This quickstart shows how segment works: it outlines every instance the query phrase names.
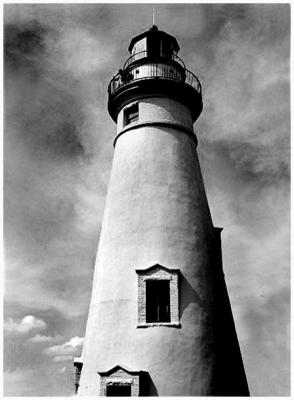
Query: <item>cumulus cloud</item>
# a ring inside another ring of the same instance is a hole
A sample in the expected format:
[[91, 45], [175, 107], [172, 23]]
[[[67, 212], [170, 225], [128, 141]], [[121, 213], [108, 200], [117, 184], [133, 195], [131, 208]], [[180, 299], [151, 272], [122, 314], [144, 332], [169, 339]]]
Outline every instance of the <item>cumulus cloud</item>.
[[57, 362], [70, 360], [74, 357], [72, 356], [78, 355], [81, 351], [81, 346], [83, 345], [84, 339], [85, 338], [79, 337], [78, 336], [72, 338], [68, 341], [62, 344], [49, 347], [43, 350], [46, 355], [53, 356], [53, 361]]
[[44, 335], [38, 334], [28, 339], [29, 342], [34, 343], [42, 343], [53, 342], [57, 342], [61, 340], [62, 338], [62, 336], [53, 336], [55, 337]]
[[39, 319], [31, 315], [27, 315], [20, 321], [16, 321], [11, 318], [7, 319], [4, 323], [4, 329], [8, 332], [15, 332], [17, 333], [24, 334], [28, 333], [32, 331], [41, 331], [45, 329], [46, 329], [46, 322], [41, 319]]

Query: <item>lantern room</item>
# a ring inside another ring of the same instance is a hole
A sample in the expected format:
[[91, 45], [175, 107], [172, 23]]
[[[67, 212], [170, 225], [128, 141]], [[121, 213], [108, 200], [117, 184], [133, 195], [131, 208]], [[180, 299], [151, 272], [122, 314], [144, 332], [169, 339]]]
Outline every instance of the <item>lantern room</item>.
[[153, 25], [151, 29], [133, 38], [130, 44], [128, 49], [132, 56], [141, 54], [143, 57], [154, 58], [167, 58], [171, 59], [176, 56], [180, 48], [177, 41], [174, 37], [170, 35], [165, 32], [158, 30], [157, 26]]

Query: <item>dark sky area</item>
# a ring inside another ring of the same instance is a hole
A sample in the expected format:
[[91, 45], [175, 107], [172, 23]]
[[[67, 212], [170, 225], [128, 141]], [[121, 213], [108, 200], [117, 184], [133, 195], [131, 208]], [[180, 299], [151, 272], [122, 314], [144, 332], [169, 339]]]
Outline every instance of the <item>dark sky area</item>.
[[[4, 6], [4, 105], [5, 109], [4, 158], [5, 188], [4, 213], [5, 269], [4, 374], [5, 396], [68, 396], [74, 394], [72, 357], [80, 354], [89, 304], [93, 269], [111, 166], [115, 125], [107, 113], [107, 85], [128, 56], [127, 48], [132, 37], [152, 26], [152, 6], [147, 4], [13, 4]], [[224, 228], [222, 235], [224, 269], [251, 394], [257, 396], [289, 396], [290, 386], [290, 136], [290, 6], [285, 4], [156, 4], [156, 24], [177, 38], [181, 47], [180, 54], [188, 68], [198, 76], [202, 84], [204, 109], [194, 128], [199, 140], [198, 150], [214, 225]]]

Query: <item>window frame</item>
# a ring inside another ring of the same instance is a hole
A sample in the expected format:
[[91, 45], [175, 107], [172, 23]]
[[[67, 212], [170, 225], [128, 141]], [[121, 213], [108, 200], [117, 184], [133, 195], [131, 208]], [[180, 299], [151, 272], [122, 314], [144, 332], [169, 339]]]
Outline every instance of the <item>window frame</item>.
[[107, 371], [97, 372], [100, 376], [100, 392], [99, 396], [104, 397], [111, 397], [107, 395], [107, 386], [126, 385], [130, 385], [131, 389], [131, 397], [138, 397], [140, 394], [140, 378], [142, 374], [142, 371], [133, 371], [119, 365], [116, 366]]
[[[156, 326], [165, 326], [180, 327], [179, 308], [179, 284], [180, 270], [176, 268], [171, 269], [163, 266], [159, 264], [156, 264], [146, 269], [135, 269], [138, 277], [138, 297], [137, 301], [138, 307], [138, 321], [137, 328], [142, 328]], [[170, 322], [147, 322], [146, 317], [146, 285], [147, 280], [170, 280]]]
[[124, 108], [123, 113], [123, 127], [125, 127], [139, 120], [139, 104], [140, 103], [136, 102], [134, 103], [133, 103]]

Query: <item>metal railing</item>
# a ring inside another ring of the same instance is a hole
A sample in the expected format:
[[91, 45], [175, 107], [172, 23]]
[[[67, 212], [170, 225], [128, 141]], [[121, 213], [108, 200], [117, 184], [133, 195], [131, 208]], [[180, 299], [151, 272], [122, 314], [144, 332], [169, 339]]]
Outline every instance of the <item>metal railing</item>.
[[160, 63], [148, 63], [140, 67], [136, 67], [122, 70], [112, 78], [108, 87], [108, 91], [110, 95], [114, 93], [117, 89], [131, 82], [140, 80], [151, 79], [162, 79], [169, 80], [178, 81], [193, 87], [201, 95], [201, 86], [200, 82], [196, 76], [190, 71], [186, 69], [184, 70], [184, 74], [168, 65]]
[[165, 59], [174, 61], [181, 65], [185, 69], [185, 65], [181, 58], [179, 57], [175, 54], [174, 53], [170, 54], [165, 53], [163, 50], [160, 50], [159, 54], [153, 56], [152, 53], [146, 51], [142, 51], [134, 54], [129, 57], [126, 61], [123, 67], [123, 69], [125, 69], [132, 63], [141, 59], [146, 58], [152, 59], [152, 61], [154, 61], [154, 59], [161, 61], [160, 60], [164, 61]]

